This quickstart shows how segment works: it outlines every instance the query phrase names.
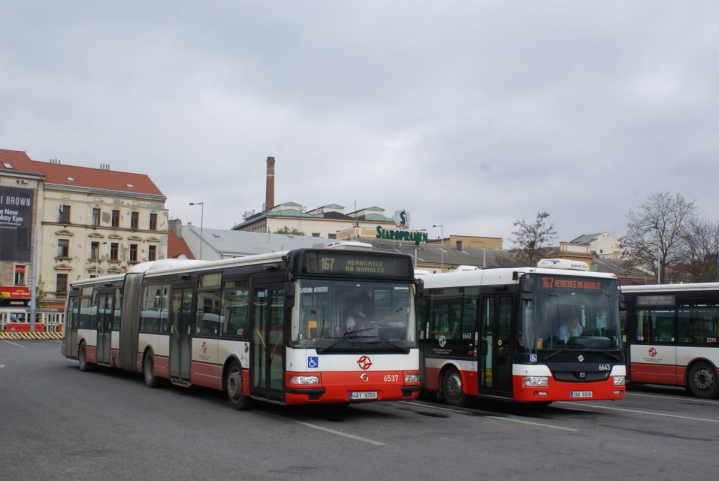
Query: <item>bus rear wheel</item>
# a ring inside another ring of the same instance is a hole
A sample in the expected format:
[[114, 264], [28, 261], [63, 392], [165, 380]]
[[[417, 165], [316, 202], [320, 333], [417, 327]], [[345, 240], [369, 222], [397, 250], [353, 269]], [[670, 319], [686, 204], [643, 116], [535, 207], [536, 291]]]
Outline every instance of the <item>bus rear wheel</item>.
[[463, 392], [462, 379], [460, 373], [455, 369], [450, 369], [444, 374], [442, 386], [444, 397], [447, 403], [448, 404], [454, 406], [465, 406], [469, 400], [467, 395]]
[[226, 385], [227, 397], [230, 405], [233, 409], [240, 410], [244, 410], [251, 409], [254, 405], [254, 401], [243, 394], [242, 373], [240, 364], [236, 361], [233, 361], [227, 371], [225, 383]]
[[88, 372], [93, 370], [95, 366], [94, 364], [87, 362], [86, 345], [83, 341], [80, 347], [78, 355], [79, 367], [82, 372]]
[[150, 388], [156, 388], [161, 386], [161, 379], [155, 375], [154, 366], [154, 356], [148, 353], [144, 358], [143, 367], [143, 375], [145, 384]]
[[694, 365], [693, 365], [689, 372], [688, 382], [690, 390], [696, 397], [708, 399], [712, 398], [716, 398], [719, 393], [719, 385], [717, 382], [717, 372], [711, 365], [705, 362], [700, 362]]

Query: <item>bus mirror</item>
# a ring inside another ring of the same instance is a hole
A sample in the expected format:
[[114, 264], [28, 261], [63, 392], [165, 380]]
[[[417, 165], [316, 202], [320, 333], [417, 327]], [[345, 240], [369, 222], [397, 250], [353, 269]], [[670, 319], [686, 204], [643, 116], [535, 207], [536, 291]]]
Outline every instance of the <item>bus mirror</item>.
[[620, 309], [624, 309], [626, 308], [625, 299], [622, 293], [620, 291], [619, 296], [619, 307]]
[[524, 276], [522, 284], [521, 300], [526, 301], [532, 301], [533, 299], [534, 283], [534, 279], [531, 277]]
[[285, 305], [288, 307], [294, 307], [295, 293], [294, 287], [294, 283], [288, 281], [285, 285]]

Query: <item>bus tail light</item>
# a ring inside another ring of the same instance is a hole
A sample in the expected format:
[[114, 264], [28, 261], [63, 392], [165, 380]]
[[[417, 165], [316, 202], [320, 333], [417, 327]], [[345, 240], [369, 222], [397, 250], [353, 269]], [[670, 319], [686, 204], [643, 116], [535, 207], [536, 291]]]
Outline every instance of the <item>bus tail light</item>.
[[419, 378], [418, 374], [405, 374], [405, 375], [404, 379], [406, 383], [412, 383], [419, 382]]
[[320, 384], [320, 380], [318, 376], [291, 376], [289, 380], [290, 384], [305, 385]]
[[617, 386], [621, 385], [625, 385], [625, 376], [615, 376], [613, 377], [614, 381], [614, 385]]
[[548, 386], [548, 377], [536, 376], [524, 376], [522, 382], [523, 386], [528, 387], [544, 387]]

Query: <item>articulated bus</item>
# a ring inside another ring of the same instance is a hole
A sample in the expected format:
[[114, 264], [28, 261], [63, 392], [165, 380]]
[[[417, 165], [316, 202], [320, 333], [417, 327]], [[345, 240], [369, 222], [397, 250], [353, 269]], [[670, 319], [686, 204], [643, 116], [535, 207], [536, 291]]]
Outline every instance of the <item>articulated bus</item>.
[[[626, 372], [620, 335], [618, 281], [614, 275], [589, 272], [586, 263], [552, 259], [540, 261], [537, 268], [495, 268], [419, 276], [424, 282], [424, 315], [418, 336], [420, 345], [420, 377], [424, 389], [434, 391], [450, 405], [464, 405], [475, 396], [507, 398], [524, 402], [548, 404], [554, 401], [585, 400], [619, 400], [624, 398]], [[564, 324], [575, 318], [571, 334]]]
[[[321, 403], [344, 404], [357, 401], [415, 399], [419, 394], [419, 357], [416, 336], [415, 301], [422, 285], [415, 281], [411, 256], [346, 248], [304, 249], [218, 261], [163, 260], [135, 265], [128, 273], [73, 282], [69, 292], [62, 354], [77, 360], [83, 372], [99, 365], [143, 373], [145, 383], [150, 387], [170, 383], [181, 386], [197, 385], [225, 391], [233, 409], [249, 409], [255, 400], [291, 405]], [[347, 328], [351, 308], [361, 302], [367, 317]]]
[[717, 378], [717, 367], [719, 363], [719, 283], [701, 283], [697, 284], [681, 284], [634, 286], [623, 286], [622, 291], [626, 299], [625, 308], [621, 313], [626, 337], [627, 360], [629, 368], [629, 378], [634, 383], [660, 384], [687, 387], [696, 396], [702, 398], [716, 398], [719, 394], [719, 386]]

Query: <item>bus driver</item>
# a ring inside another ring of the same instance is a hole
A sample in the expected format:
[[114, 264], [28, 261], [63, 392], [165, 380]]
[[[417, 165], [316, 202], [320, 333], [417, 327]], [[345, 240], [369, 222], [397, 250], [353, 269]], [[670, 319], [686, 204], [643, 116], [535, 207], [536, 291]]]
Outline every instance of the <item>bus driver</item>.
[[579, 323], [579, 318], [574, 314], [569, 320], [560, 326], [556, 334], [557, 339], [566, 342], [572, 337], [576, 337], [581, 335], [582, 331], [582, 327]]

